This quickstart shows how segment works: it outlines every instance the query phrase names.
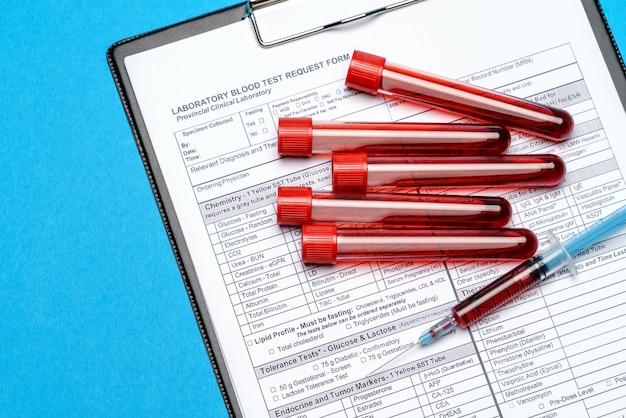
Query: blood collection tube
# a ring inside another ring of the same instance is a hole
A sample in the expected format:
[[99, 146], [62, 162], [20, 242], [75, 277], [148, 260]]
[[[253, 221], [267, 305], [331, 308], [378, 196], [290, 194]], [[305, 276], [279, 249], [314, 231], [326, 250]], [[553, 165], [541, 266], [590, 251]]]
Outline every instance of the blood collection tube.
[[302, 226], [302, 259], [303, 263], [333, 264], [339, 261], [351, 261], [366, 260], [370, 261], [415, 260], [435, 260], [524, 259], [533, 255], [537, 248], [537, 238], [530, 230], [509, 228], [491, 229], [375, 229], [368, 230], [345, 228], [327, 224], [310, 224]]
[[284, 225], [299, 225], [312, 223], [339, 224], [353, 228], [375, 228], [379, 227], [394, 228], [429, 227], [462, 228], [498, 228], [508, 223], [511, 217], [511, 207], [507, 200], [499, 197], [491, 197], [378, 193], [341, 194], [323, 191], [314, 191], [308, 187], [297, 187], [283, 186], [278, 188], [277, 213], [277, 223]]
[[554, 141], [564, 141], [572, 131], [574, 123], [570, 114], [563, 110], [529, 101], [450, 79], [445, 78], [403, 66], [387, 62], [385, 58], [360, 51], [354, 51], [346, 79], [346, 86], [372, 94], [382, 94], [436, 107], [493, 123], [499, 124]]
[[278, 122], [278, 153], [282, 156], [306, 157], [315, 154], [326, 154], [334, 152], [361, 151], [370, 154], [398, 154], [417, 153], [457, 155], [496, 155], [504, 153], [510, 142], [510, 135], [507, 129], [496, 125], [449, 123], [422, 123], [402, 122], [388, 123], [366, 122], [343, 122], [315, 121], [310, 118], [280, 118]]
[[365, 153], [343, 154], [339, 153], [332, 156], [333, 192], [365, 192], [367, 188], [444, 186], [448, 187], [471, 186], [529, 186], [540, 187], [557, 185], [565, 176], [565, 164], [561, 158], [553, 154], [511, 155], [484, 157], [480, 156], [429, 156], [411, 157], [391, 156], [387, 157], [369, 156]]

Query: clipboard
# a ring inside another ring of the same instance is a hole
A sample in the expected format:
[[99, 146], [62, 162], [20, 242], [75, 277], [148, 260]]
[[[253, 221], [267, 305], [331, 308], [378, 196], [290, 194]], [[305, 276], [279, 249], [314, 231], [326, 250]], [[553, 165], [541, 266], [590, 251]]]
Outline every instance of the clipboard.
[[[332, 38], [350, 37], [343, 29], [346, 25], [354, 27], [360, 30], [370, 24], [373, 19], [379, 19], [378, 15], [387, 14], [401, 14], [403, 10], [415, 10], [423, 7], [424, 13], [432, 13], [432, 8], [428, 4], [435, 0], [402, 1], [386, 6], [377, 7], [352, 14], [339, 18], [333, 18], [324, 24], [307, 27], [303, 30], [286, 36], [280, 36], [269, 39], [264, 36], [262, 28], [261, 12], [269, 10], [274, 7], [284, 7], [284, 1], [268, 0], [260, 1], [254, 1], [239, 4], [144, 34], [123, 40], [111, 46], [107, 53], [107, 60], [121, 99], [124, 110], [128, 118], [129, 124], [144, 165], [161, 216], [186, 289], [210, 360], [215, 372], [228, 412], [232, 416], [316, 416], [317, 406], [313, 403], [330, 404], [329, 395], [336, 396], [335, 403], [339, 402], [344, 409], [343, 413], [363, 414], [371, 411], [375, 414], [378, 401], [369, 401], [387, 390], [401, 392], [398, 388], [386, 389], [384, 376], [375, 377], [373, 384], [371, 378], [360, 380], [356, 384], [336, 383], [341, 377], [333, 377], [334, 383], [326, 383], [329, 379], [312, 378], [324, 372], [331, 376], [352, 375], [355, 363], [350, 359], [344, 360], [342, 365], [336, 368], [324, 369], [327, 365], [316, 365], [311, 363], [311, 373], [299, 379], [292, 377], [283, 383], [287, 387], [283, 388], [278, 385], [263, 389], [262, 385], [253, 384], [243, 390], [258, 391], [255, 396], [249, 395], [256, 398], [255, 402], [250, 407], [246, 394], [242, 392], [241, 383], [242, 375], [250, 376], [250, 372], [244, 372], [236, 371], [237, 367], [233, 358], [229, 358], [228, 352], [229, 348], [224, 346], [224, 339], [227, 332], [223, 324], [216, 325], [216, 315], [210, 313], [210, 305], [207, 301], [207, 292], [211, 292], [206, 283], [206, 271], [199, 272], [197, 254], [198, 243], [189, 236], [189, 230], [185, 230], [182, 224], [185, 221], [177, 206], [179, 197], [173, 190], [177, 187], [168, 176], [163, 167], [163, 155], [156, 150], [154, 144], [154, 129], [153, 122], [146, 120], [146, 103], [139, 98], [137, 79], [133, 73], [134, 69], [129, 69], [128, 59], [137, 55], [165, 48], [176, 49], [177, 43], [215, 31], [243, 21], [247, 24], [250, 30], [239, 32], [242, 38], [225, 41], [231, 48], [235, 48], [242, 43], [251, 44], [260, 51], [258, 56], [280, 56], [280, 48], [292, 48], [285, 45], [296, 45], [304, 39], [326, 36]], [[610, 77], [610, 88], [619, 101], [605, 99], [614, 106], [619, 103], [622, 107], [617, 110], [619, 121], [626, 106], [626, 68], [614, 41], [598, 2], [583, 0], [582, 5], [589, 23], [591, 27], [607, 73]], [[489, 377], [484, 377], [488, 382], [485, 387], [493, 401], [490, 411], [506, 416], [516, 416], [511, 405], [511, 410], [506, 409], [507, 402], [513, 405], [516, 400], [529, 398], [523, 398], [512, 396], [508, 398], [504, 391], [498, 392], [494, 389], [497, 385], [489, 381]], [[417, 393], [413, 396], [419, 400], [425, 399], [431, 402], [429, 412], [433, 414], [442, 411], [461, 411], [463, 407], [447, 408], [443, 406], [437, 407], [432, 397], [436, 392], [428, 392], [428, 388], [423, 390], [430, 395]], [[358, 361], [367, 363], [368, 367], [364, 367], [364, 371], [375, 368], [376, 357], [385, 351], [379, 348], [375, 349], [376, 343], [372, 342], [371, 350], [373, 354], [371, 358], [357, 350]], [[255, 338], [246, 338], [255, 333], [251, 331], [248, 335], [237, 336], [242, 342], [242, 347], [267, 344], [267, 334], [263, 342], [262, 334]], [[421, 357], [417, 353], [413, 362], [404, 368], [396, 369], [393, 373], [399, 374], [408, 372], [406, 367], [419, 369], [419, 364], [427, 363], [429, 359], [438, 357]], [[196, 114], [190, 122], [181, 124], [180, 133], [212, 118]], [[556, 399], [554, 404], [549, 404], [547, 410], [562, 408], [574, 405], [576, 401], [575, 397], [560, 404]], [[227, 47], [223, 47], [213, 52], [217, 61], [225, 58], [232, 50]], [[467, 351], [479, 346], [477, 338], [472, 335], [463, 347]], [[258, 400], [263, 399], [265, 411], [256, 410], [251, 414], [252, 409], [258, 407]], [[306, 352], [313, 343], [303, 342], [304, 349], [300, 351], [299, 355], [310, 353]], [[265, 367], [274, 368], [280, 367], [279, 362], [264, 362]], [[547, 405], [532, 399], [529, 403], [543, 409]], [[220, 89], [206, 88], [219, 82], [215, 80], [202, 87], [206, 91]], [[256, 378], [264, 378], [263, 372], [255, 365]], [[450, 75], [461, 78], [469, 73], [455, 73], [453, 68]], [[330, 392], [323, 388], [324, 384], [330, 384], [337, 392]], [[276, 356], [277, 347], [272, 346], [269, 350], [272, 356]], [[490, 372], [482, 365], [485, 375], [493, 376], [494, 371]], [[617, 380], [612, 389], [624, 388]], [[252, 63], [246, 71], [252, 73], [256, 71]], [[219, 278], [220, 270], [210, 272], [214, 277]], [[440, 394], [444, 403], [447, 395], [444, 389]], [[363, 335], [347, 331], [344, 324], [344, 333], [351, 335]], [[178, 110], [172, 104], [167, 104], [173, 113]], [[592, 395], [577, 394], [578, 400]], [[197, 100], [192, 96], [188, 102], [180, 102], [190, 104]], [[321, 367], [324, 371], [315, 374], [316, 367]], [[305, 392], [311, 392], [311, 396], [306, 396], [301, 393], [301, 389]], [[210, 233], [202, 231], [204, 241]], [[319, 383], [307, 385], [306, 379]], [[356, 321], [354, 327], [359, 328], [355, 313], [355, 319], [350, 321]], [[286, 352], [296, 352], [291, 348], [285, 348]], [[199, 55], [208, 51], [195, 50]], [[419, 374], [419, 370], [412, 369], [411, 373]], [[450, 364], [459, 366], [461, 360]], [[387, 382], [396, 382], [387, 376]], [[373, 301], [371, 307], [370, 312], [376, 305]], [[318, 313], [325, 310], [318, 306]], [[325, 361], [333, 361], [331, 355]], [[483, 73], [490, 67], [485, 65]], [[299, 169], [291, 167], [295, 173]], [[353, 355], [349, 353], [340, 358]], [[548, 48], [554, 47], [547, 42]], [[204, 92], [196, 96], [201, 98]], [[519, 413], [519, 404], [515, 410]], [[177, 156], [179, 165], [181, 157]], [[369, 311], [364, 307], [362, 312]], [[520, 58], [527, 55], [521, 53]], [[492, 12], [482, 12], [487, 15]], [[336, 312], [342, 312], [340, 307]], [[431, 317], [435, 314], [429, 311]], [[333, 340], [333, 344], [340, 340]], [[351, 369], [345, 365], [352, 365]], [[315, 186], [322, 187], [321, 183]], [[199, 217], [207, 214], [201, 213]], [[290, 340], [285, 338], [282, 342]], [[363, 402], [357, 407], [359, 401]], [[179, 147], [182, 141], [178, 141]], [[385, 34], [379, 35], [384, 38]], [[302, 341], [307, 339], [302, 337]]]

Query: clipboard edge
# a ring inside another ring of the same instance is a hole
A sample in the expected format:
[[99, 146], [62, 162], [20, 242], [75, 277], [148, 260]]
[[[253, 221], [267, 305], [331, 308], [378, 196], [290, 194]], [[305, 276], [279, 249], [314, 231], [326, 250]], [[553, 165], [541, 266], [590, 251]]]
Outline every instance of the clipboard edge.
[[626, 111], [626, 66], [605, 14], [602, 8], [600, 0], [581, 0], [603, 58], [606, 65], [623, 107]]
[[147, 32], [126, 38], [114, 43], [107, 49], [106, 59], [135, 143], [144, 167], [145, 172], [171, 248], [190, 302], [193, 313], [221, 394], [227, 411], [230, 417], [243, 416], [236, 397], [233, 384], [228, 373], [221, 373], [227, 368], [218, 342], [217, 335], [210, 324], [212, 323], [210, 315], [202, 295], [202, 291], [183, 235], [160, 169], [145, 125], [138, 115], [142, 113], [130, 88], [130, 80], [124, 68], [125, 57], [145, 50], [192, 36], [188, 31], [176, 31], [181, 27], [211, 20], [213, 24], [209, 27], [197, 27], [197, 33], [206, 32], [246, 18], [246, 2], [228, 7]]

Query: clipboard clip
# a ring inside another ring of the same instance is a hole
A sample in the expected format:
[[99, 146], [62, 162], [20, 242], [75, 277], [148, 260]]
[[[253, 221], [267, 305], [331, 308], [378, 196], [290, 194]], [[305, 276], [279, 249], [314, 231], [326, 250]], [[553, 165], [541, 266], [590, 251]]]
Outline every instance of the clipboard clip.
[[[247, 16], [251, 21], [257, 41], [261, 47], [269, 48], [290, 42], [347, 24], [420, 2], [425, 0], [399, 0], [387, 5], [388, 0], [373, 0], [367, 1], [355, 0], [360, 7], [371, 7], [367, 10], [354, 12], [354, 6], [351, 11], [343, 10], [344, 14], [337, 17], [331, 17], [328, 23], [312, 23], [310, 29], [300, 30], [285, 35], [279, 34], [268, 35], [262, 26], [273, 28], [282, 27], [290, 20], [293, 27], [294, 19], [299, 15], [291, 13], [290, 19], [284, 18], [290, 14], [289, 9], [280, 17], [275, 17], [273, 22], [262, 25], [259, 21], [263, 19], [262, 14], [266, 14], [268, 8], [273, 7], [286, 9], [288, 3], [295, 5], [302, 5], [305, 0], [247, 0]], [[315, 7], [318, 13], [307, 12], [305, 7], [301, 13], [308, 17], [315, 14], [320, 15], [319, 10], [329, 10], [319, 6], [322, 0], [314, 0]], [[355, 1], [349, 2], [342, 0], [338, 3], [344, 4], [355, 3]]]

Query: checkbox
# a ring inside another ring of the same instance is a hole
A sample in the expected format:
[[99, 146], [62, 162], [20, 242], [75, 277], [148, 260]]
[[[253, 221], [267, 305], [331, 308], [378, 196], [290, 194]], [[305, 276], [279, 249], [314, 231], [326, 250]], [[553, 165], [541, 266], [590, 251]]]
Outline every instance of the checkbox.
[[270, 349], [269, 352], [270, 355], [273, 355], [274, 353], [274, 349]]

